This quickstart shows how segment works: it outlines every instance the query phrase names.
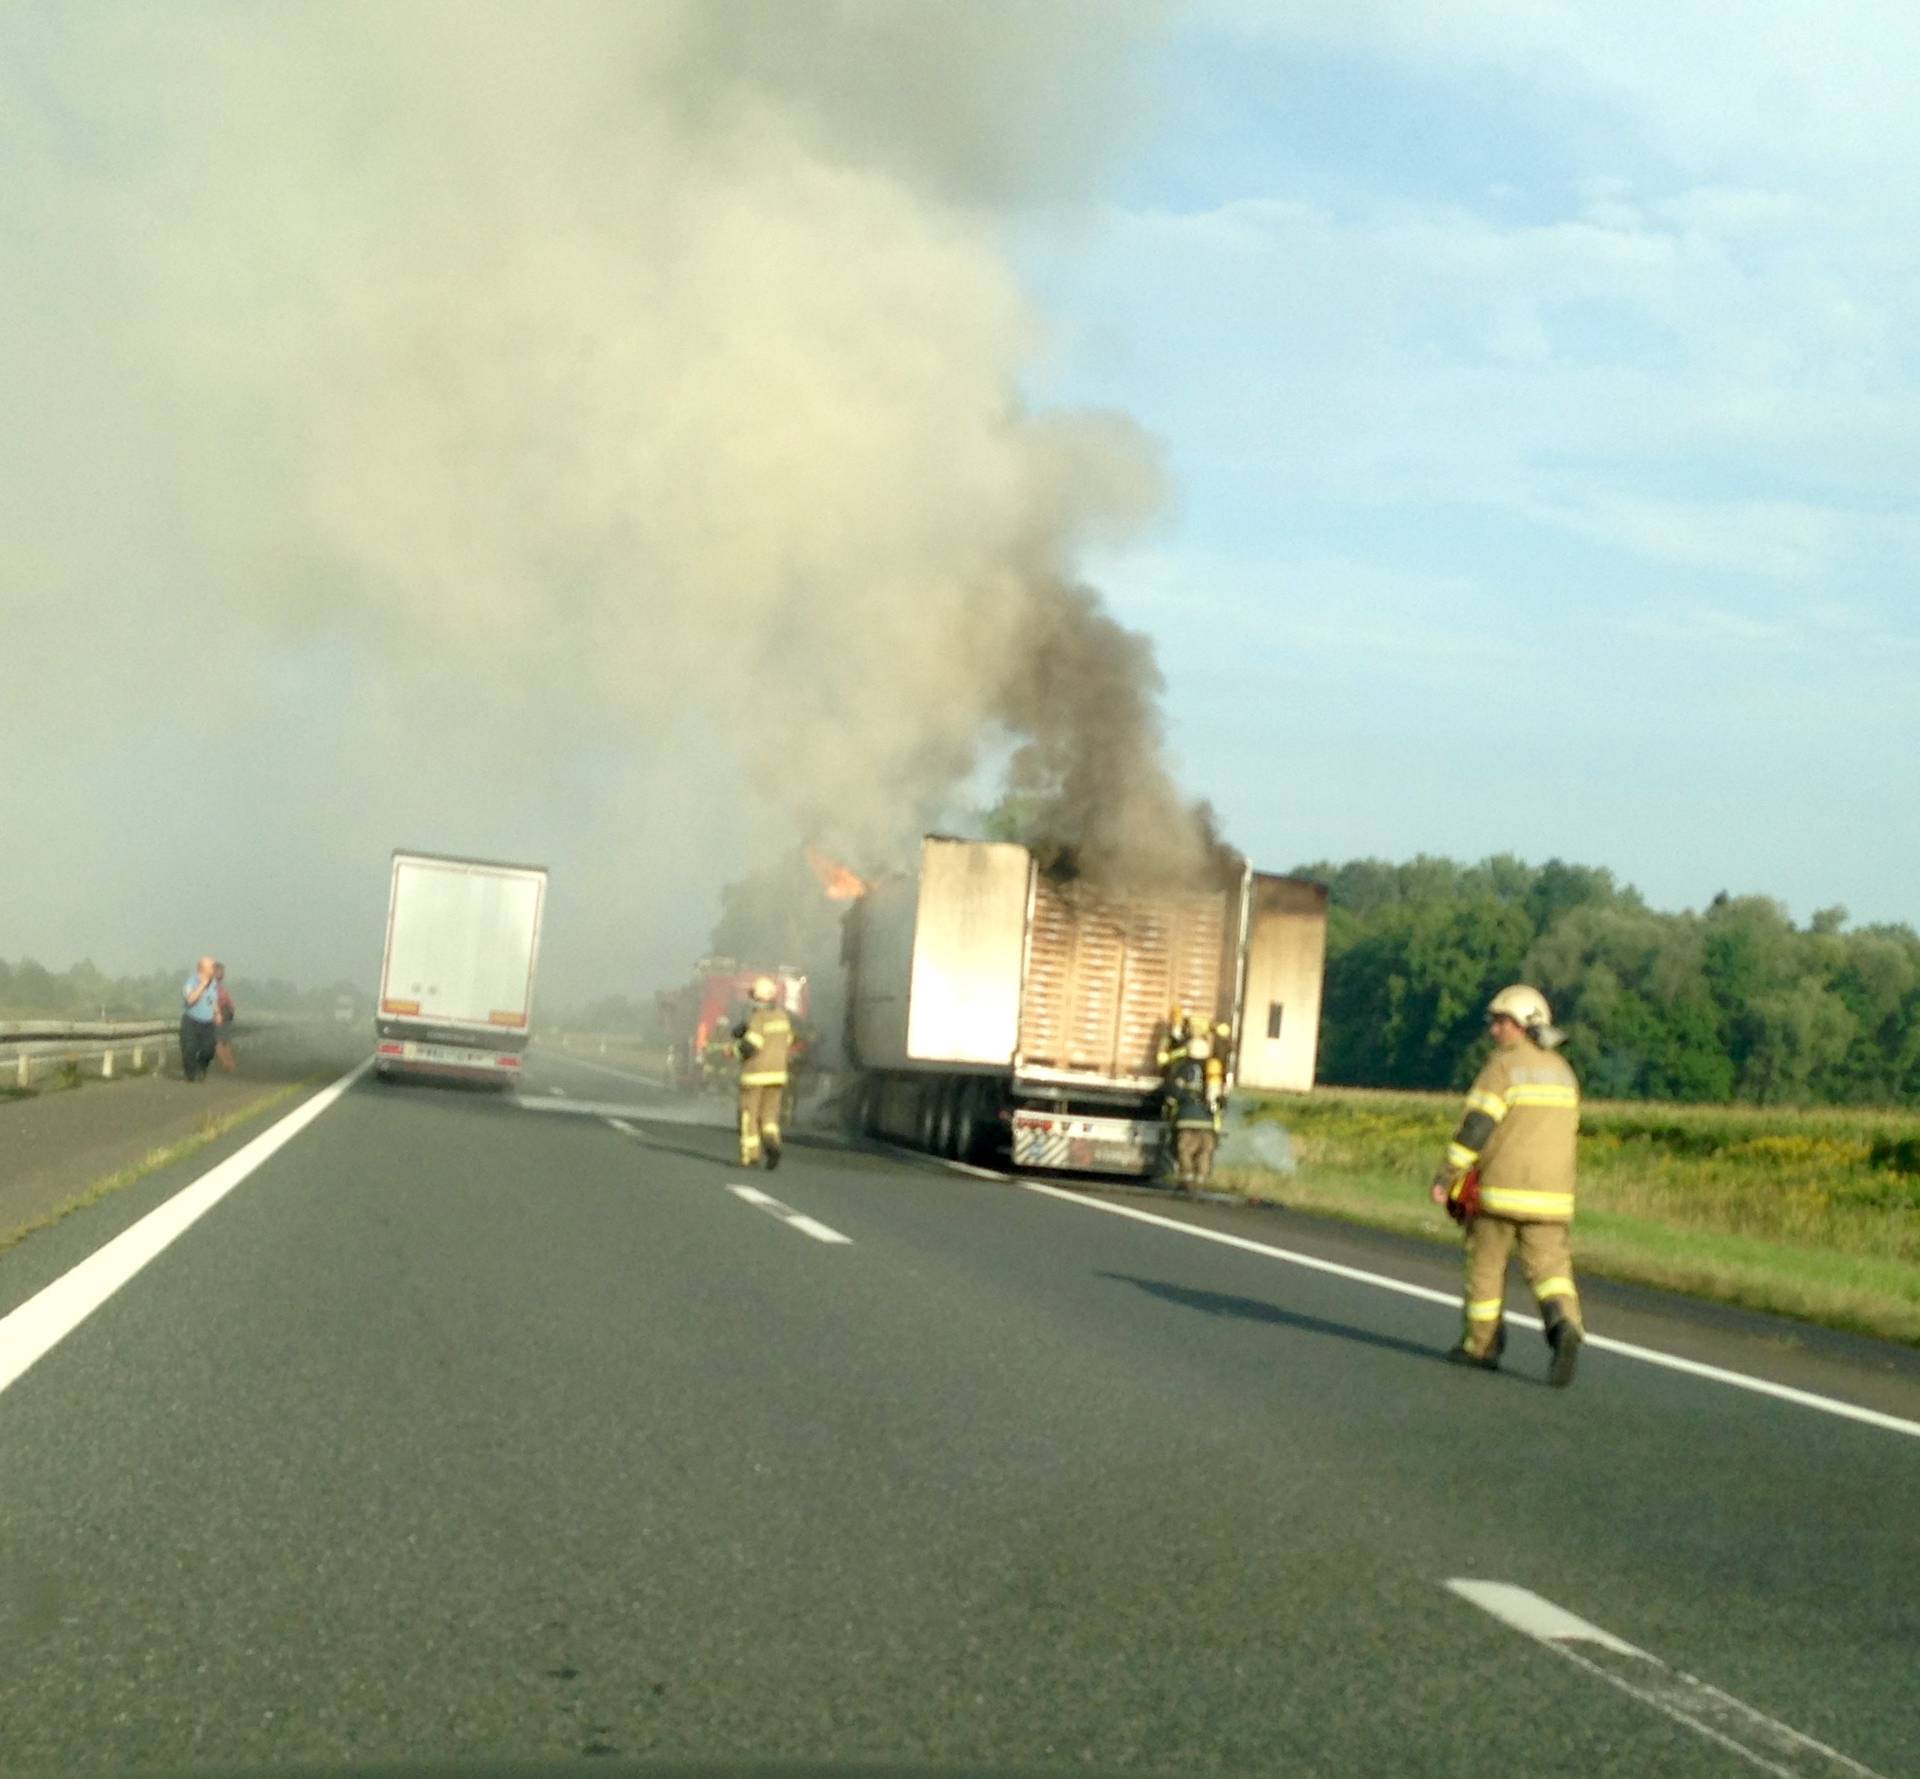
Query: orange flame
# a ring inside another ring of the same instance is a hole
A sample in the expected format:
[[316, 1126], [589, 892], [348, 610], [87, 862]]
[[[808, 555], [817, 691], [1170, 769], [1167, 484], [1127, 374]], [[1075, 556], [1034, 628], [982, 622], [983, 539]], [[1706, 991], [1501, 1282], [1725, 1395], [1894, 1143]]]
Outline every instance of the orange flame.
[[837, 902], [852, 902], [867, 893], [869, 885], [850, 869], [829, 858], [810, 842], [805, 848], [807, 860], [828, 899]]

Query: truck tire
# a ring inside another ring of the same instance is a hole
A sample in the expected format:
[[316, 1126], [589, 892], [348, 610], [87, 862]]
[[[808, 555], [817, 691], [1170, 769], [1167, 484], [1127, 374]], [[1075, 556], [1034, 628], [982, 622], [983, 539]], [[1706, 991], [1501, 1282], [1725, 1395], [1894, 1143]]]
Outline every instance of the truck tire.
[[941, 1083], [935, 1095], [931, 1147], [934, 1154], [950, 1159], [956, 1154], [955, 1139], [957, 1102], [965, 1094], [967, 1083], [948, 1080]]
[[940, 1082], [923, 1082], [916, 1084], [914, 1126], [914, 1145], [927, 1152], [934, 1152], [938, 1121]]
[[982, 1097], [976, 1083], [966, 1083], [957, 1095], [952, 1112], [949, 1153], [951, 1158], [963, 1162], [972, 1162], [978, 1146], [978, 1110]]

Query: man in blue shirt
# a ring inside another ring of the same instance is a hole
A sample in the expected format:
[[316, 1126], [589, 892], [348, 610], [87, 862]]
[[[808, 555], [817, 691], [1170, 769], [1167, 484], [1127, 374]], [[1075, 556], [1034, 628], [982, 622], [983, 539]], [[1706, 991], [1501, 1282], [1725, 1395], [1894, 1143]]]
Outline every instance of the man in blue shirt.
[[218, 992], [215, 959], [204, 955], [198, 962], [196, 975], [188, 977], [183, 987], [184, 1008], [180, 1028], [180, 1041], [183, 1076], [187, 1081], [203, 1080], [215, 1053]]

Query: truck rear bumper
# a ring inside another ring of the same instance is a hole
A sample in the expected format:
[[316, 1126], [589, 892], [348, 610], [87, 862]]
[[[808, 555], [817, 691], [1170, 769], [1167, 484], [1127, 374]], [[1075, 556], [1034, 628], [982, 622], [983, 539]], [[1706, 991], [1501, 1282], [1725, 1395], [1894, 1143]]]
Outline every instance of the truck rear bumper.
[[1165, 1125], [1159, 1120], [1092, 1116], [1022, 1108], [1013, 1113], [1011, 1128], [1011, 1157], [1014, 1167], [1150, 1176], [1161, 1171], [1166, 1151]]
[[414, 1074], [452, 1079], [483, 1080], [507, 1084], [517, 1080], [524, 1063], [519, 1050], [495, 1050], [420, 1040], [381, 1037], [376, 1044], [375, 1065], [377, 1072]]

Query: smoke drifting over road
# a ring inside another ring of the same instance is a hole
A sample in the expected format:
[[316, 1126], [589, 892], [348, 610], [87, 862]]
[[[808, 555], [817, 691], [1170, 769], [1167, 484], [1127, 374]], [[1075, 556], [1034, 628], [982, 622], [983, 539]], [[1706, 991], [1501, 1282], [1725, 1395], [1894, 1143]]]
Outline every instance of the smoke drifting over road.
[[749, 823], [775, 842], [812, 835], [867, 856], [934, 815], [986, 752], [1024, 743], [1014, 767], [1064, 839], [1098, 858], [1177, 831], [1184, 818], [1161, 763], [1151, 653], [1072, 583], [1076, 556], [1149, 520], [1162, 494], [1152, 450], [1123, 418], [1029, 413], [1018, 384], [1039, 343], [1001, 239], [1012, 208], [1073, 202], [1137, 108], [1127, 83], [1159, 9], [1071, 3], [719, 0], [542, 7], [443, 5], [46, 10], [27, 25], [35, 77], [9, 92], [0, 145], [22, 176], [0, 214], [37, 265], [35, 365], [65, 367], [71, 449], [40, 456], [41, 493], [10, 515], [0, 609], [44, 609], [68, 588], [134, 584], [75, 492], [101, 465], [156, 486], [193, 568], [177, 598], [223, 645], [340, 646], [341, 672], [387, 749], [485, 724], [495, 771], [528, 754], [643, 758], [646, 771], [585, 818], [620, 828], [670, 779], [677, 820], [747, 787]]

